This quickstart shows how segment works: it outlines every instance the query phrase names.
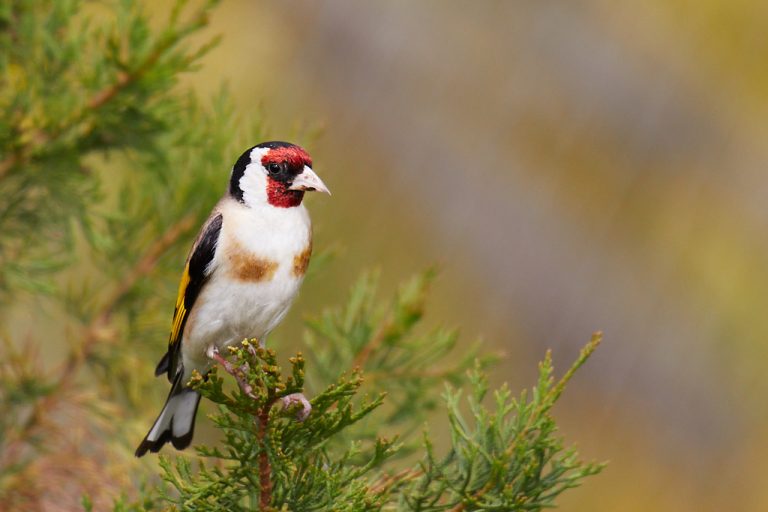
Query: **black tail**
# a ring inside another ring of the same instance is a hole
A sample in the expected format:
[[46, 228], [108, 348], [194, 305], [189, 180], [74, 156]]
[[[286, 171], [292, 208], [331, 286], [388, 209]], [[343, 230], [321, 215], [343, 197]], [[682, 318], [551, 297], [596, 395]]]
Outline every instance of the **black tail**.
[[189, 446], [193, 437], [195, 418], [200, 399], [200, 394], [189, 388], [185, 388], [181, 383], [182, 372], [179, 372], [174, 382], [163, 409], [147, 435], [136, 450], [135, 455], [140, 458], [148, 451], [155, 453], [159, 451], [163, 445], [170, 441], [176, 449], [183, 449]]

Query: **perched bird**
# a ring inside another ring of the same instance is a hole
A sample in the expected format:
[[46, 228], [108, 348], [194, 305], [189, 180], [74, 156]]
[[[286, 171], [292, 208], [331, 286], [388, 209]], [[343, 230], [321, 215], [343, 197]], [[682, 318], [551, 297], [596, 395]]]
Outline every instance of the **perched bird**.
[[219, 351], [246, 338], [257, 338], [263, 346], [266, 337], [283, 319], [299, 289], [312, 252], [312, 234], [310, 218], [302, 201], [305, 191], [331, 192], [313, 170], [310, 156], [301, 147], [285, 142], [274, 141], [260, 144], [245, 151], [233, 166], [228, 189], [203, 225], [189, 253], [179, 287], [167, 352], [156, 367], [155, 376], [166, 374], [172, 386], [164, 407], [150, 430], [135, 452], [139, 458], [148, 451], [157, 452], [168, 441], [179, 450], [191, 443], [200, 394], [187, 386], [194, 369], [205, 375], [219, 357]]

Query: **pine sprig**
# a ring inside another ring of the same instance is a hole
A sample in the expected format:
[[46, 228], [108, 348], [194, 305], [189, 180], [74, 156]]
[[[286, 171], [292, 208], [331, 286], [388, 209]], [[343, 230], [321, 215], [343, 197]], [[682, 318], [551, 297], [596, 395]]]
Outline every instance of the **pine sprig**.
[[[539, 510], [553, 506], [555, 498], [567, 489], [577, 486], [584, 478], [601, 472], [603, 464], [579, 461], [575, 448], [566, 448], [563, 439], [558, 436], [555, 420], [549, 413], [576, 370], [585, 362], [601, 341], [601, 335], [597, 333], [582, 351], [579, 357], [560, 380], [555, 384], [550, 352], [539, 365], [539, 380], [530, 393], [524, 391], [515, 399], [506, 385], [493, 392], [491, 409], [481, 405], [489, 389], [484, 374], [477, 368], [470, 373], [470, 394], [464, 401], [462, 391], [448, 387], [444, 396], [451, 430], [452, 449], [441, 459], [437, 460], [431, 440], [425, 439], [426, 454], [413, 478], [403, 485], [398, 503], [401, 510], [425, 511], [448, 510]], [[462, 411], [463, 401], [469, 407], [469, 419]]]
[[[440, 458], [426, 433], [421, 446], [422, 458], [416, 465], [393, 474], [386, 466], [402, 446], [396, 440], [376, 439], [372, 447], [363, 451], [361, 441], [351, 441], [342, 452], [328, 444], [365, 418], [376, 418], [385, 396], [358, 400], [363, 380], [359, 372], [341, 376], [311, 401], [314, 410], [304, 422], [296, 421], [292, 410], [274, 407], [280, 399], [303, 390], [304, 362], [300, 355], [290, 359], [291, 374], [284, 378], [273, 350], [253, 349], [255, 341], [245, 341], [232, 351], [231, 365], [243, 372], [234, 391], [226, 391], [225, 382], [214, 369], [207, 380], [195, 375], [193, 385], [205, 396], [219, 405], [219, 412], [211, 418], [224, 435], [223, 448], [198, 448], [199, 455], [210, 461], [221, 461], [212, 465], [203, 461], [196, 470], [184, 457], [173, 463], [162, 457], [164, 478], [176, 492], [163, 497], [183, 510], [249, 510], [256, 506], [261, 510], [383, 510], [442, 511], [475, 510], [536, 511], [551, 507], [559, 494], [601, 471], [603, 464], [581, 461], [574, 448], [565, 446], [550, 412], [570, 379], [600, 343], [601, 336], [597, 333], [562, 378], [556, 382], [549, 352], [539, 366], [539, 378], [533, 389], [514, 398], [506, 384], [488, 396], [488, 382], [479, 362], [468, 374], [469, 394], [447, 385], [444, 397], [452, 447]], [[265, 481], [264, 468], [270, 471]]]
[[[384, 396], [352, 403], [363, 381], [358, 372], [342, 376], [311, 400], [312, 411], [306, 421], [296, 421], [294, 408], [282, 408], [277, 405], [281, 399], [303, 391], [304, 361], [300, 354], [290, 359], [291, 371], [285, 378], [273, 351], [257, 347], [256, 340], [246, 341], [231, 350], [230, 365], [241, 372], [237, 388], [227, 392], [224, 380], [215, 369], [205, 379], [198, 375], [193, 376], [192, 385], [207, 398], [219, 405], [219, 412], [211, 417], [223, 434], [225, 449], [200, 447], [197, 452], [204, 458], [225, 460], [231, 463], [224, 472], [219, 466], [208, 466], [202, 461], [197, 472], [193, 473], [189, 462], [180, 458], [173, 464], [163, 458], [164, 479], [178, 492], [178, 497], [166, 495], [167, 499], [184, 509], [195, 510], [215, 501], [217, 510], [246, 510], [256, 503], [277, 508], [285, 506], [292, 510], [331, 510], [345, 503], [372, 504], [378, 501], [367, 494], [361, 479], [393, 454], [397, 447], [395, 441], [377, 439], [371, 450], [369, 459], [362, 463], [355, 462], [361, 452], [359, 443], [352, 443], [344, 453], [337, 456], [326, 450], [325, 444], [340, 432], [369, 415], [381, 405]], [[227, 493], [224, 501], [220, 501], [221, 493]], [[365, 510], [367, 506], [347, 510]], [[267, 482], [264, 471], [269, 471]]]
[[209, 0], [184, 14], [187, 1], [177, 0], [163, 30], [151, 30], [149, 17], [129, 0], [102, 2], [112, 21], [96, 23], [82, 14], [82, 0], [45, 0], [37, 2], [10, 2], [0, 12], [0, 56], [0, 110], [4, 115], [0, 117], [0, 196], [9, 199], [0, 206], [0, 301], [11, 288], [21, 287], [38, 292], [51, 292], [54, 288], [48, 276], [64, 268], [73, 251], [73, 226], [90, 223], [91, 205], [104, 196], [93, 175], [91, 160], [118, 149], [151, 153], [158, 151], [157, 134], [170, 131], [173, 110], [181, 110], [172, 90], [181, 74], [195, 69], [201, 57], [217, 43], [216, 37], [198, 46], [181, 44], [207, 24], [209, 14], [218, 2]]

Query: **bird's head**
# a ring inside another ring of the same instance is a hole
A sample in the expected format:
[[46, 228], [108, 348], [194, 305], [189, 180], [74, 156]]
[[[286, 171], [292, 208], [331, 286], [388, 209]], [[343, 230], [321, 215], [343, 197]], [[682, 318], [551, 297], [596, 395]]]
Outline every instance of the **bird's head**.
[[287, 142], [273, 141], [259, 144], [245, 151], [234, 165], [230, 181], [229, 194], [238, 201], [250, 207], [265, 205], [281, 208], [288, 208], [300, 205], [305, 191], [320, 191], [330, 194], [329, 190], [312, 169], [312, 160], [305, 150], [298, 146]]

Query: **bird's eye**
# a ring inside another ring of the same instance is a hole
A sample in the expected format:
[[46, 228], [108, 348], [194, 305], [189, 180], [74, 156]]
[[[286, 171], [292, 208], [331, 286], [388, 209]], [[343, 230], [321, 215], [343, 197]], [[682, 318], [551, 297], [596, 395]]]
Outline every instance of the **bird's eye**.
[[280, 164], [276, 163], [270, 163], [268, 166], [268, 171], [272, 174], [278, 174], [282, 170], [282, 166]]

